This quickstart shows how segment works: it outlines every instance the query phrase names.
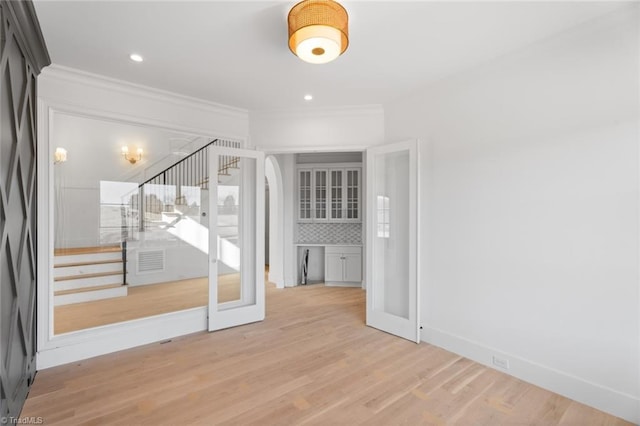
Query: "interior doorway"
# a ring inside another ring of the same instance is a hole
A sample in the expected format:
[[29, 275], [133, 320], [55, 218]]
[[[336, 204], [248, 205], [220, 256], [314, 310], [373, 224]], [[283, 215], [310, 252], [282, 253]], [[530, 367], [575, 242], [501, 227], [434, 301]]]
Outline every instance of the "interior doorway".
[[265, 168], [266, 186], [268, 190], [265, 195], [266, 212], [265, 233], [265, 263], [268, 264], [268, 280], [276, 285], [277, 288], [284, 288], [284, 228], [283, 221], [284, 209], [283, 186], [282, 171], [279, 162], [273, 155], [268, 155], [265, 160]]
[[270, 214], [269, 205], [270, 207], [269, 201], [270, 203], [269, 196], [269, 185], [268, 181], [265, 176], [265, 260], [265, 269], [268, 274], [269, 267], [269, 252], [270, 226], [269, 222]]

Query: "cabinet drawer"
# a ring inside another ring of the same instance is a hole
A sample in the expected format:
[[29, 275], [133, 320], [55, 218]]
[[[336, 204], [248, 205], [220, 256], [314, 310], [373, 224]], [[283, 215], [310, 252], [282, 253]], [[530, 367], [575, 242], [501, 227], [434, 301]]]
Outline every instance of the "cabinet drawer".
[[356, 246], [336, 246], [330, 245], [332, 246], [325, 246], [325, 254], [361, 254], [363, 248]]

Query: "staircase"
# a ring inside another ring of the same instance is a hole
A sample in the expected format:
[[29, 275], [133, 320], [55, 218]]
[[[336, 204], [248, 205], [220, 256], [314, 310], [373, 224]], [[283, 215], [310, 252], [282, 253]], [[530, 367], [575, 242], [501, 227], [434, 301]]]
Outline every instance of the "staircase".
[[54, 306], [71, 304], [117, 297], [127, 296], [126, 274], [126, 250], [117, 245], [109, 246], [62, 249], [56, 249], [54, 253]]
[[[215, 139], [139, 185], [138, 189], [139, 231], [144, 232], [152, 232], [156, 230], [164, 230], [174, 227], [182, 220], [190, 215], [190, 209], [186, 202], [184, 191], [190, 188], [198, 188], [205, 191], [209, 189], [210, 178], [209, 173], [210, 147], [241, 148], [241, 143], [237, 141]], [[240, 157], [225, 155], [218, 155], [217, 176], [218, 183], [224, 183], [230, 181], [240, 172]]]

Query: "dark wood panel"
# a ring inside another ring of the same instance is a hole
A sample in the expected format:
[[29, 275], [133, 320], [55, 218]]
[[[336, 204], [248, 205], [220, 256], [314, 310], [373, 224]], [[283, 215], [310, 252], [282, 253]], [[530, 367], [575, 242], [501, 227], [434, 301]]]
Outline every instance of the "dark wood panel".
[[48, 64], [49, 58], [30, 2], [16, 2], [0, 1], [0, 392], [1, 396], [0, 409], [3, 424], [11, 417], [17, 417], [20, 413], [35, 373], [36, 332], [36, 209], [36, 78], [42, 66]]

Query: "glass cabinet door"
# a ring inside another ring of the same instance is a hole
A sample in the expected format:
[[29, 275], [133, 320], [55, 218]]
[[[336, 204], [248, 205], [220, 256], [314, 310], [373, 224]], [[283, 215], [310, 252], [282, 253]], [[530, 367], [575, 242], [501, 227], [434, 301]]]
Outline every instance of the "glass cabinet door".
[[327, 220], [327, 170], [314, 169], [314, 177], [315, 199], [313, 204], [314, 206], [314, 219], [319, 220]]
[[336, 170], [330, 170], [330, 219], [334, 220], [337, 219], [343, 219], [344, 215], [343, 190], [343, 170], [340, 169]]
[[298, 170], [298, 220], [312, 220], [312, 190], [311, 179], [312, 175], [311, 170]]
[[313, 167], [306, 169], [298, 169], [298, 221], [302, 222], [319, 221], [342, 222], [361, 221], [361, 168], [357, 167], [331, 168], [317, 168]]
[[360, 169], [346, 169], [346, 180], [345, 184], [346, 192], [346, 210], [345, 219], [352, 220], [356, 220], [360, 219]]

